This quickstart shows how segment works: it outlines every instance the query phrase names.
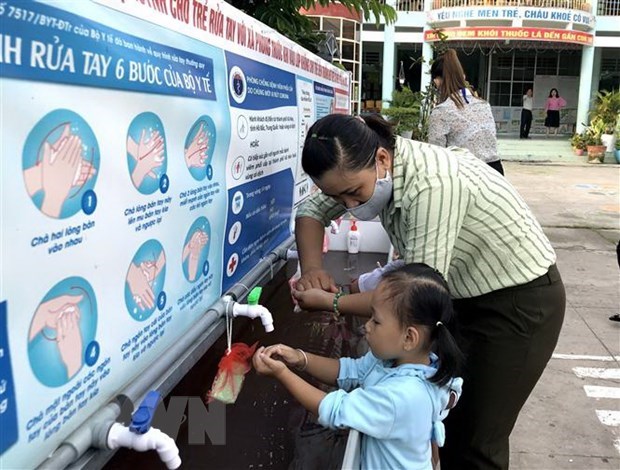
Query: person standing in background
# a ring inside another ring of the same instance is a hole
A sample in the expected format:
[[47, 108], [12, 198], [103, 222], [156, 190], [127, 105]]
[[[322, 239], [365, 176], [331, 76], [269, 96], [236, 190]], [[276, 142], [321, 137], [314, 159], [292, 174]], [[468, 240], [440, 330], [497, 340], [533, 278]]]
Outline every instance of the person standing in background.
[[428, 143], [444, 147], [460, 147], [468, 150], [481, 160], [503, 175], [504, 171], [497, 149], [496, 128], [490, 104], [484, 100], [474, 96], [467, 83], [464, 72], [455, 50], [449, 48], [443, 55], [433, 62], [431, 69], [431, 79], [439, 91], [438, 105], [432, 110], [429, 120], [428, 135]]
[[529, 134], [531, 126], [532, 121], [533, 99], [533, 92], [530, 87], [526, 92], [527, 93], [523, 96], [522, 103], [521, 119], [520, 130], [520, 138], [525, 139], [529, 138]]
[[546, 117], [544, 124], [547, 129], [547, 136], [549, 136], [551, 128], [554, 128], [554, 135], [557, 135], [560, 124], [560, 110], [567, 105], [565, 99], [561, 98], [557, 89], [553, 88], [549, 91], [549, 95], [545, 105]]

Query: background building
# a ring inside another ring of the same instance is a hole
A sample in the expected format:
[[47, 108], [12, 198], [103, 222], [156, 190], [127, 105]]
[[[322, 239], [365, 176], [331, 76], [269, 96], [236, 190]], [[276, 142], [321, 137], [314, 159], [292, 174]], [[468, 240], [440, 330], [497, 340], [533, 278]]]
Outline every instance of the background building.
[[308, 12], [316, 17], [317, 27], [322, 30], [333, 30], [341, 44], [341, 61], [353, 74], [355, 111], [379, 111], [391, 97], [392, 91], [399, 86], [399, 75], [404, 76], [405, 85], [416, 91], [429, 85], [428, 64], [433, 55], [432, 45], [439, 41], [438, 29], [444, 35], [447, 45], [457, 50], [469, 81], [485, 99], [491, 103], [500, 134], [518, 132], [522, 96], [529, 87], [535, 88], [534, 132], [541, 131], [544, 118], [543, 106], [550, 89], [556, 87], [569, 104], [563, 112], [560, 132], [570, 134], [586, 122], [591, 98], [597, 90], [618, 88], [620, 84], [620, 0], [585, 1], [581, 0], [387, 0], [398, 12], [398, 21], [392, 25], [363, 23], [359, 40], [356, 27], [361, 18], [355, 18], [340, 4]]
[[309, 10], [301, 11], [311, 18], [315, 25], [315, 29], [319, 31], [333, 32], [339, 50], [334, 57], [333, 63], [351, 72], [352, 112], [357, 113], [361, 112], [360, 89], [361, 69], [360, 65], [361, 53], [361, 34], [362, 16], [358, 13], [352, 13], [345, 7], [339, 4], [331, 4], [327, 7], [317, 6]]

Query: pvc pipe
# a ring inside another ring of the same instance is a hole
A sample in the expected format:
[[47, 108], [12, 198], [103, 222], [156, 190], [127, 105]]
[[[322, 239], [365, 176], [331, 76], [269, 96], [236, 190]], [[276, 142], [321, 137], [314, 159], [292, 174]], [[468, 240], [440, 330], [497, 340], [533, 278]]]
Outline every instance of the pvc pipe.
[[[166, 351], [161, 354], [159, 360], [138, 374], [118, 396], [117, 401], [123, 396], [138, 404], [149, 390], [157, 390], [165, 396], [166, 391], [162, 389], [167, 376], [179, 370], [186, 360], [198, 361], [203, 354], [198, 354], [191, 358], [192, 352], [206, 342], [219, 327], [223, 328], [226, 304], [220, 297], [197, 321], [195, 325]], [[97, 411], [69, 436], [59, 446], [38, 468], [48, 470], [64, 469], [77, 460], [92, 446], [102, 449], [107, 447], [107, 431], [120, 414], [121, 410], [119, 402], [113, 401]], [[273, 263], [285, 258], [286, 252], [294, 243], [294, 237], [289, 237], [286, 241], [260, 261], [240, 282], [232, 286], [226, 294], [242, 300], [249, 292], [246, 286], [257, 284], [268, 273], [273, 274]], [[205, 338], [200, 338], [206, 334]]]
[[361, 464], [361, 436], [360, 432], [354, 429], [350, 429], [346, 445], [345, 452], [342, 463], [341, 470], [352, 470], [359, 469]]
[[63, 469], [76, 460], [90, 448], [93, 443], [97, 441], [104, 445], [109, 427], [120, 414], [121, 408], [119, 402], [113, 401], [95, 412], [83, 425], [71, 434], [38, 468], [40, 470], [54, 470]]
[[129, 430], [129, 428], [118, 423], [114, 423], [110, 429], [108, 434], [107, 443], [108, 448], [112, 450], [123, 447], [141, 452], [149, 450], [156, 450], [162, 462], [171, 470], [179, 468], [181, 464], [181, 460], [179, 456], [179, 450], [174, 440], [166, 434], [155, 428], [150, 428], [145, 434], [137, 434]]
[[333, 220], [331, 221], [330, 222], [330, 230], [332, 234], [338, 234], [339, 232], [339, 224], [337, 221]]

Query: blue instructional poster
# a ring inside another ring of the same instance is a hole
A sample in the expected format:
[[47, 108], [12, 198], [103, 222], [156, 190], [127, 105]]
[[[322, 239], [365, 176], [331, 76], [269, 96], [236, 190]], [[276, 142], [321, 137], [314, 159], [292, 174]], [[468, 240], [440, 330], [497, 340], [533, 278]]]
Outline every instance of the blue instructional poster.
[[2, 343], [0, 391], [5, 390], [0, 457], [3, 468], [36, 467], [64, 438], [157, 358], [195, 323], [195, 319], [221, 295], [223, 244], [227, 210], [226, 162], [230, 140], [230, 122], [224, 54], [219, 48], [91, 2], [71, 3], [71, 12], [56, 7], [54, 3], [10, 1], [1, 3], [0, 67], [3, 109], [17, 110], [4, 122], [1, 135], [2, 161], [3, 246], [1, 300], [7, 299], [12, 310], [2, 315]]
[[335, 95], [334, 88], [314, 81], [315, 107], [315, 119], [317, 120], [329, 114], [335, 113]]
[[[314, 82], [311, 80], [298, 77], [297, 83], [298, 95], [297, 109], [299, 122], [298, 135], [298, 156], [302, 154], [304, 143], [308, 135], [308, 131], [315, 120], [315, 103]], [[307, 176], [303, 170], [300, 157], [297, 161], [295, 175], [295, 184], [294, 207], [297, 208], [311, 193], [311, 189], [314, 185], [311, 179]]]
[[257, 179], [229, 190], [229, 204], [228, 219], [226, 231], [227, 235], [224, 252], [225, 263], [223, 285], [225, 290], [238, 281], [267, 254], [284, 242], [290, 234], [288, 230], [290, 221], [293, 198], [294, 181], [290, 168], [263, 178]]
[[296, 107], [296, 81], [294, 75], [271, 66], [244, 57], [227, 51], [226, 58], [228, 67], [229, 91], [230, 106], [248, 110], [268, 110], [283, 107]]
[[124, 33], [92, 21], [84, 22], [74, 15], [44, 4], [11, 0], [2, 3], [3, 17], [9, 20], [3, 22], [4, 47], [3, 76], [10, 78], [25, 78], [33, 80], [126, 90], [216, 100], [213, 79], [213, 62], [210, 58]]
[[18, 440], [18, 426], [15, 396], [15, 392], [7, 327], [8, 316], [7, 305], [7, 301], [0, 302], [0, 430], [0, 455], [12, 446]]
[[265, 255], [290, 235], [290, 224], [299, 149], [299, 118], [297, 108], [297, 81], [295, 75], [257, 61], [227, 51], [228, 89], [231, 117], [236, 126], [237, 138], [231, 143], [228, 160], [229, 172], [228, 193], [229, 197], [228, 218], [222, 271], [224, 290], [238, 281]]
[[0, 2], [0, 97], [5, 116], [0, 134], [0, 230], [0, 468], [34, 468], [40, 465], [68, 436], [163, 356], [231, 285], [240, 281], [258, 261], [290, 236], [298, 190], [309, 185], [298, 164], [301, 146], [325, 89], [347, 97], [349, 75], [329, 65], [221, 0], [187, 2], [107, 0], [7, 0]]

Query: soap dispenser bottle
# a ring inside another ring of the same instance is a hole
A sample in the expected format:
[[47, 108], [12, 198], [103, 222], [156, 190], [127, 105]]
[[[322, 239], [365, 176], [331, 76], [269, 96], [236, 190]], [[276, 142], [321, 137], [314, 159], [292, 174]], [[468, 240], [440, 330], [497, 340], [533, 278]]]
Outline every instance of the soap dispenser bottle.
[[350, 228], [347, 234], [347, 251], [351, 254], [358, 254], [360, 249], [361, 233], [356, 225], [356, 221], [352, 219], [351, 222]]

